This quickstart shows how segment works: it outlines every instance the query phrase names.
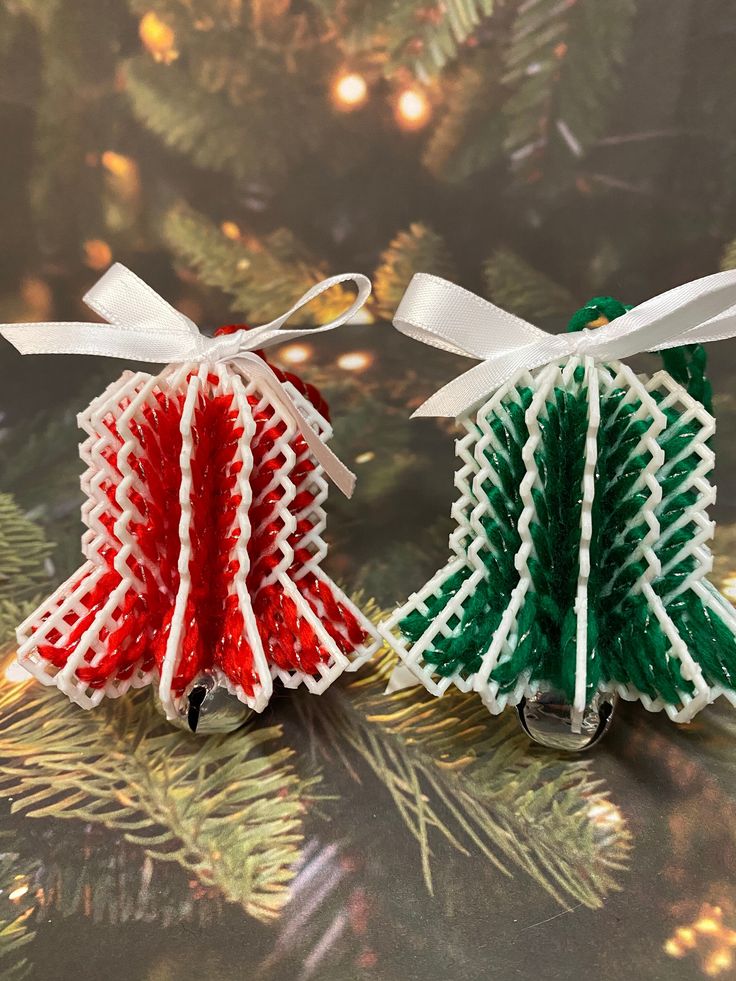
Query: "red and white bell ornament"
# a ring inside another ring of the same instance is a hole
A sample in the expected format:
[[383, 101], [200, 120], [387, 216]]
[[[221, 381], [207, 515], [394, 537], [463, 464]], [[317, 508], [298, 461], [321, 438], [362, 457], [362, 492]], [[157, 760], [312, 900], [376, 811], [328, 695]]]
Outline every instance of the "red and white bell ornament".
[[[87, 468], [82, 477], [85, 563], [18, 627], [18, 662], [44, 684], [56, 686], [84, 709], [151, 683], [168, 720], [198, 731], [228, 730], [268, 705], [276, 681], [320, 694], [344, 671], [359, 668], [379, 646], [372, 624], [320, 568], [328, 549], [323, 538], [329, 477], [350, 497], [355, 478], [325, 445], [332, 432], [325, 404], [314, 387], [270, 365], [258, 351], [283, 340], [336, 328], [351, 318], [369, 296], [370, 282], [358, 273], [333, 277], [312, 288], [292, 309], [272, 323], [250, 330], [231, 328], [209, 339], [125, 267], [114, 265], [84, 299], [109, 323], [6, 325], [0, 332], [23, 353], [86, 353], [168, 363], [161, 374], [127, 371], [78, 417], [87, 436], [79, 451]], [[311, 330], [282, 329], [289, 316], [331, 286], [347, 281], [358, 286], [358, 298], [339, 318]]]

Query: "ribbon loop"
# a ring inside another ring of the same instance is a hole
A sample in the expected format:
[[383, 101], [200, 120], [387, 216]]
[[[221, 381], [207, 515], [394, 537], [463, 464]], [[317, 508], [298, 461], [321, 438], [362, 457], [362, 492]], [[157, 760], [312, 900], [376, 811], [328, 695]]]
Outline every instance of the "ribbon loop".
[[[486, 358], [520, 346], [538, 341], [547, 335], [538, 328], [480, 297], [437, 276], [419, 273], [414, 276], [401, 301], [394, 317], [394, 326], [403, 333], [430, 345], [467, 357]], [[488, 331], [488, 324], [495, 324], [502, 329]]]
[[[64, 322], [0, 325], [0, 333], [22, 354], [83, 354], [159, 363], [232, 363], [270, 395], [285, 416], [291, 420], [326, 473], [346, 496], [351, 497], [356, 477], [325, 444], [269, 365], [253, 351], [309, 334], [329, 331], [345, 324], [361, 309], [371, 292], [370, 280], [361, 274], [348, 273], [330, 277], [314, 285], [284, 314], [265, 325], [214, 338], [203, 335], [192, 321], [169, 304], [141, 279], [121, 264], [115, 263], [85, 295], [85, 301], [92, 310], [105, 319], [106, 323]], [[352, 282], [357, 288], [357, 297], [347, 309], [327, 323], [314, 328], [281, 329], [291, 316], [327, 290], [343, 282]]]
[[597, 361], [619, 360], [644, 351], [656, 351], [683, 344], [706, 343], [736, 336], [736, 270], [729, 270], [686, 283], [640, 304], [606, 326], [565, 334], [550, 334], [458, 286], [432, 275], [415, 274], [397, 309], [394, 324], [399, 331], [419, 341], [481, 362], [444, 386], [417, 409], [413, 416], [460, 417], [484, 401], [497, 389], [523, 372], [561, 361], [573, 355], [592, 357]]
[[107, 322], [123, 329], [146, 330], [164, 330], [199, 336], [198, 327], [187, 317], [178, 311], [128, 268], [115, 262], [83, 297], [85, 304]]
[[[267, 347], [272, 344], [299, 338], [309, 334], [315, 334], [332, 330], [348, 322], [363, 306], [371, 292], [371, 282], [366, 276], [356, 273], [346, 273], [330, 277], [314, 285], [287, 311], [271, 322], [243, 333], [243, 345], [240, 350], [253, 350]], [[289, 329], [285, 331], [284, 326], [293, 315], [329, 289], [345, 282], [352, 282], [357, 288], [356, 298], [347, 309], [327, 323], [317, 327]]]

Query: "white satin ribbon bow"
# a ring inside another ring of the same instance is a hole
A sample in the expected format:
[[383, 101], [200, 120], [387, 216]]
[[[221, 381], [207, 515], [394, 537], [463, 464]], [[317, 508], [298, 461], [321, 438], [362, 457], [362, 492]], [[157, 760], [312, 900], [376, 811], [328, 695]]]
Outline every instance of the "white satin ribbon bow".
[[[84, 296], [85, 303], [108, 323], [62, 322], [0, 325], [0, 333], [22, 354], [85, 354], [161, 363], [232, 363], [242, 369], [294, 424], [327, 474], [347, 497], [352, 495], [356, 477], [322, 441], [268, 364], [254, 352], [284, 341], [332, 330], [344, 324], [363, 306], [371, 291], [370, 280], [361, 274], [350, 273], [333, 276], [313, 286], [287, 312], [265, 325], [214, 338], [204, 336], [190, 319], [175, 309], [138, 277], [123, 265], [116, 262]], [[353, 282], [359, 292], [349, 308], [328, 323], [315, 328], [281, 329], [291, 315], [330, 288], [345, 282]]]
[[394, 325], [403, 334], [435, 347], [482, 361], [437, 391], [415, 411], [414, 416], [460, 417], [487, 399], [495, 390], [524, 371], [561, 361], [572, 355], [593, 357], [596, 361], [616, 361], [643, 351], [654, 351], [685, 344], [710, 342], [736, 336], [736, 270], [728, 270], [690, 282], [648, 300], [603, 327], [562, 334], [550, 334], [458, 286], [430, 274], [415, 274], [395, 314]]

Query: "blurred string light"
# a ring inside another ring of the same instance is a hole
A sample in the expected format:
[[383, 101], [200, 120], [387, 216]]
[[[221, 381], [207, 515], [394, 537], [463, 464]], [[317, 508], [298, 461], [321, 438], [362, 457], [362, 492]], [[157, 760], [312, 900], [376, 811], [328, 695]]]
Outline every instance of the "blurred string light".
[[[13, 902], [17, 902], [18, 901], [29, 892], [29, 886], [27, 882], [23, 882], [23, 883], [14, 887], [8, 894], [8, 899]], [[20, 878], [17, 875], [16, 878]]]
[[725, 576], [722, 584], [721, 591], [725, 597], [732, 601], [736, 601], [736, 572], [732, 571]]
[[111, 150], [105, 150], [101, 156], [101, 162], [104, 168], [113, 176], [123, 178], [130, 178], [137, 170], [137, 166], [133, 160], [127, 156]]
[[[428, 124], [432, 116], [432, 104], [426, 92], [417, 82], [410, 82], [399, 89], [392, 99], [395, 119], [399, 127], [407, 131], [413, 131], [421, 129]], [[333, 78], [330, 89], [331, 100], [336, 108], [343, 112], [350, 112], [361, 108], [367, 101], [370, 94], [368, 81], [365, 75], [355, 70], [344, 69]]]
[[241, 235], [241, 231], [239, 227], [235, 222], [228, 220], [221, 222], [221, 230], [225, 237], [231, 240], [236, 241], [240, 239]]
[[312, 347], [306, 344], [291, 344], [281, 348], [279, 354], [280, 360], [290, 365], [296, 365], [301, 364], [309, 360], [313, 351]]
[[355, 457], [355, 462], [358, 464], [364, 464], [372, 461], [375, 457], [375, 453], [372, 451], [367, 451], [362, 453]]
[[86, 265], [93, 270], [98, 271], [106, 269], [112, 263], [112, 252], [108, 243], [100, 239], [91, 239], [84, 242], [83, 245]]
[[48, 283], [42, 279], [30, 276], [24, 278], [21, 284], [20, 295], [23, 302], [28, 311], [28, 316], [23, 319], [42, 321], [51, 319], [53, 308], [53, 293]]
[[734, 965], [734, 952], [736, 948], [736, 931], [723, 923], [723, 912], [720, 906], [713, 906], [706, 903], [701, 908], [697, 918], [694, 922], [677, 928], [672, 936], [665, 941], [664, 950], [671, 957], [681, 959], [691, 953], [699, 955], [703, 973], [709, 977], [716, 977], [726, 972], [730, 972]]
[[153, 11], [148, 11], [141, 19], [139, 25], [139, 35], [143, 45], [155, 61], [168, 65], [178, 58], [179, 53], [176, 47], [176, 39], [173, 29]]
[[396, 100], [395, 111], [395, 118], [401, 128], [408, 131], [415, 131], [424, 127], [430, 120], [432, 113], [431, 105], [429, 99], [424, 91], [416, 85], [410, 85], [401, 90]]
[[353, 351], [344, 353], [338, 357], [336, 362], [338, 367], [344, 370], [354, 372], [362, 372], [371, 366], [374, 361], [374, 356], [368, 352], [364, 351]]
[[7, 660], [3, 668], [3, 674], [4, 678], [9, 684], [16, 685], [22, 685], [27, 683], [32, 680], [32, 675], [23, 667], [17, 661], [14, 654], [10, 659]]
[[351, 112], [361, 107], [366, 103], [368, 96], [368, 85], [365, 77], [357, 71], [343, 71], [334, 78], [331, 88], [331, 95], [334, 105], [342, 111]]
[[107, 173], [110, 188], [120, 198], [129, 202], [134, 200], [139, 196], [140, 188], [140, 181], [138, 165], [131, 157], [111, 150], [106, 150], [101, 155], [100, 162]]

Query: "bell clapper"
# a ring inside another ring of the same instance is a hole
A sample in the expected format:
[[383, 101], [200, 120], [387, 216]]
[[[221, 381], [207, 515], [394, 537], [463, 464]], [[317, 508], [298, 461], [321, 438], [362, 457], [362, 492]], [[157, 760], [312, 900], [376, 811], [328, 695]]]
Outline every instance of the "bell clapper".
[[610, 726], [618, 696], [608, 692], [595, 694], [582, 713], [574, 708], [560, 691], [546, 690], [522, 699], [516, 708], [520, 724], [531, 740], [546, 747], [571, 752], [581, 752], [591, 748], [602, 738]]
[[[177, 715], [169, 721], [173, 726], [200, 735], [231, 732], [239, 728], [247, 722], [253, 714], [253, 710], [243, 703], [222, 686], [211, 672], [202, 672], [192, 682], [179, 702]], [[155, 702], [160, 706], [158, 695]]]

